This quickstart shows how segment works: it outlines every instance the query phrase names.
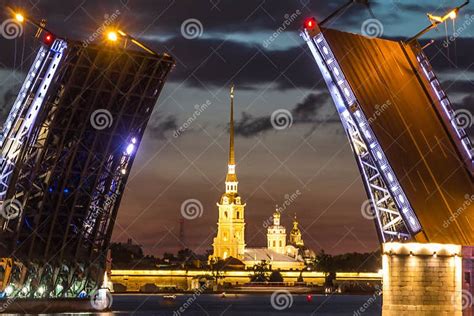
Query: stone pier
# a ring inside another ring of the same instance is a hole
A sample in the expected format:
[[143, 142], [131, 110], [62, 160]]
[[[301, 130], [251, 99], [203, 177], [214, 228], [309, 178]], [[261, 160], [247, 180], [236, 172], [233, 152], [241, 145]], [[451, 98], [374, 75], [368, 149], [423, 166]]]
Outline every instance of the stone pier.
[[463, 247], [459, 245], [411, 243], [384, 243], [383, 248], [383, 316], [418, 315], [430, 315], [463, 316], [472, 315], [472, 269], [473, 247]]

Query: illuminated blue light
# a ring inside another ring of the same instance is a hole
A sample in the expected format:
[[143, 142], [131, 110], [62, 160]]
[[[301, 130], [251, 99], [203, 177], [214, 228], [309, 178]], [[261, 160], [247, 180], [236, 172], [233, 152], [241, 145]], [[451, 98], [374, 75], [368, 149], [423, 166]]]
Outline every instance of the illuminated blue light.
[[133, 152], [135, 147], [134, 144], [129, 144], [126, 149], [126, 153], [129, 155], [131, 155]]

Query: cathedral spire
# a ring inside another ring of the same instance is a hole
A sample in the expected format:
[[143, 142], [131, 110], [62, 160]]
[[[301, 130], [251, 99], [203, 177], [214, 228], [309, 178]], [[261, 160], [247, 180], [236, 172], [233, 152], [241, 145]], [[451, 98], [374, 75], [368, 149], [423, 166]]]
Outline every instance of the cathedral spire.
[[234, 85], [232, 85], [230, 92], [230, 127], [229, 132], [230, 136], [229, 141], [229, 153], [228, 166], [228, 170], [226, 178], [226, 193], [237, 193], [237, 178], [235, 170], [235, 160], [234, 137]]
[[231, 86], [230, 95], [231, 102], [230, 115], [230, 135], [229, 158], [228, 165], [235, 165], [235, 161], [234, 142], [234, 85]]

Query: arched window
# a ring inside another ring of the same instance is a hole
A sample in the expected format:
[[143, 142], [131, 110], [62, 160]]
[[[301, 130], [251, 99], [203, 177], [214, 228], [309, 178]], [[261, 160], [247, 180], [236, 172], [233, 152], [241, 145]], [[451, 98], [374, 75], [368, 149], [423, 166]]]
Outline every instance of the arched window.
[[279, 243], [279, 247], [282, 247], [282, 241], [280, 239]]
[[276, 241], [274, 239], [273, 243], [273, 247], [276, 247]]
[[236, 213], [236, 218], [239, 219], [240, 217], [240, 213], [238, 210]]

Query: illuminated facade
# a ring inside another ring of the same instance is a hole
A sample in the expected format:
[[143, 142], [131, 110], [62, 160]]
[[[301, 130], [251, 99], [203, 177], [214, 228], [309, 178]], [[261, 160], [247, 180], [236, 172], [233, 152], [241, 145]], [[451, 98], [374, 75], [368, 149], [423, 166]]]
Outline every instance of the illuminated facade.
[[217, 235], [214, 239], [213, 244], [213, 254], [211, 258], [227, 259], [229, 256], [240, 260], [244, 258], [245, 242], [245, 203], [243, 204], [241, 198], [238, 194], [238, 181], [236, 173], [236, 168], [234, 144], [234, 120], [233, 116], [234, 110], [234, 89], [232, 86], [230, 94], [231, 101], [230, 116], [230, 138], [229, 147], [228, 170], [225, 182], [225, 191], [217, 205], [219, 210]]
[[293, 227], [290, 233], [290, 244], [294, 245], [295, 246], [304, 246], [304, 241], [303, 241], [301, 232], [298, 226], [299, 226], [299, 224], [296, 218], [296, 214], [293, 221]]
[[281, 225], [280, 220], [280, 214], [278, 211], [273, 214], [273, 225], [269, 226], [267, 230], [267, 248], [281, 254], [286, 254], [286, 238], [287, 236], [285, 227]]
[[42, 44], [13, 105], [0, 138], [0, 204], [5, 205], [14, 201], [20, 212], [11, 218], [0, 217], [0, 267], [1, 271], [0, 291], [10, 297], [46, 298], [51, 297], [75, 297], [89, 295], [101, 286], [104, 276], [107, 250], [122, 196], [134, 158], [149, 119], [168, 74], [175, 61], [169, 56], [105, 45], [89, 45], [85, 47], [82, 42], [58, 38], [51, 34], [44, 34]]
[[[472, 291], [473, 277], [472, 273], [473, 247], [463, 247], [459, 245], [422, 243], [383, 243], [382, 271], [383, 279], [383, 316], [402, 315], [408, 310], [415, 311], [415, 315], [448, 315], [463, 316], [472, 315]], [[407, 288], [411, 290], [407, 296]]]
[[238, 259], [244, 263], [247, 268], [251, 268], [255, 265], [264, 262], [272, 266], [273, 269], [290, 270], [299, 270], [304, 268], [306, 255], [311, 254], [314, 258], [314, 253], [303, 247], [304, 243], [295, 217], [293, 224], [294, 225], [289, 245], [287, 239], [286, 229], [280, 222], [280, 218], [281, 214], [277, 211], [273, 214], [273, 225], [269, 226], [267, 230], [267, 248], [247, 248], [245, 241], [245, 205], [238, 193], [238, 181], [236, 173], [236, 168], [234, 138], [234, 89], [232, 86], [230, 96], [231, 101], [230, 112], [230, 141], [229, 148], [228, 169], [225, 182], [225, 192], [217, 203], [218, 211], [217, 235], [213, 240], [213, 253], [209, 258], [210, 261], [217, 260], [225, 260], [231, 257]]

